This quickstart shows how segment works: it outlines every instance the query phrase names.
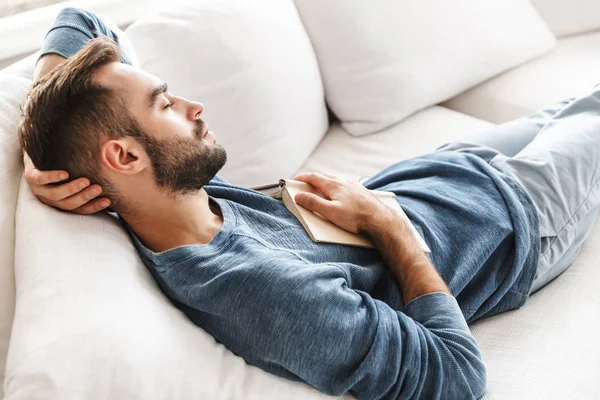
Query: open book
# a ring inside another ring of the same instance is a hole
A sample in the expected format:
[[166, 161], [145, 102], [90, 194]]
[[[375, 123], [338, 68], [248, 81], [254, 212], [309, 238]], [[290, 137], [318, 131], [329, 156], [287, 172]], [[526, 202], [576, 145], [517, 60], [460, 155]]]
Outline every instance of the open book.
[[[313, 241], [374, 248], [373, 244], [367, 236], [349, 232], [339, 227], [327, 220], [317, 213], [310, 211], [299, 205], [295, 202], [294, 198], [297, 193], [304, 192], [312, 193], [322, 197], [324, 196], [309, 184], [304, 182], [286, 179], [281, 179], [278, 184], [265, 185], [251, 188], [265, 194], [273, 198], [282, 200], [285, 205], [297, 218]], [[427, 252], [431, 252], [427, 245], [406, 215], [396, 200], [394, 192], [374, 191], [369, 191], [385, 204], [394, 210], [406, 221], [412, 232], [422, 251]]]

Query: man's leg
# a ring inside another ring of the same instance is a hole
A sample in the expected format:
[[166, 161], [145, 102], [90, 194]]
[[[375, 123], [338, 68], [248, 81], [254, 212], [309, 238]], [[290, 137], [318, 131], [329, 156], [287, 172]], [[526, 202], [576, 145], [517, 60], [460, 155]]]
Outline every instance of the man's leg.
[[435, 151], [459, 151], [472, 153], [477, 155], [485, 160], [489, 163], [492, 159], [500, 154], [509, 157], [513, 157], [527, 146], [554, 117], [576, 99], [573, 98], [562, 101], [544, 109], [538, 111], [530, 116], [517, 119], [500, 124], [489, 128], [483, 131], [465, 136], [459, 140], [441, 146]]
[[472, 136], [459, 143], [452, 143], [439, 149], [471, 152], [482, 157], [497, 169], [510, 175], [519, 181], [532, 198], [540, 217], [541, 257], [531, 294], [544, 286], [571, 265], [594, 225], [600, 205], [600, 90], [596, 87], [589, 95], [562, 103], [562, 108], [548, 112], [544, 110], [531, 117], [547, 116], [538, 131], [534, 130], [539, 121], [518, 120], [495, 127], [481, 136]]
[[[517, 119], [500, 124], [489, 128], [483, 131], [468, 135], [460, 139], [457, 143], [468, 144], [467, 148], [475, 145], [488, 147], [508, 157], [513, 157], [532, 141], [535, 137], [552, 118], [575, 99], [568, 99], [538, 111], [530, 116]], [[446, 150], [445, 146], [438, 148]], [[456, 143], [452, 143], [448, 145], [456, 145]]]

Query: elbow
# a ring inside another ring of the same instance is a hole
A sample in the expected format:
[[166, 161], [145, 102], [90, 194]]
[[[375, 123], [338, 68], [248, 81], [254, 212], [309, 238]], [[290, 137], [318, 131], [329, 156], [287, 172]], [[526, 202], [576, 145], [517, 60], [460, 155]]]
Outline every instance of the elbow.
[[478, 348], [474, 348], [467, 352], [463, 352], [459, 355], [455, 355], [455, 361], [460, 366], [456, 371], [456, 376], [450, 378], [457, 386], [461, 387], [460, 392], [456, 398], [467, 398], [479, 399], [485, 394], [487, 386], [487, 371]]
[[64, 7], [59, 13], [59, 15], [77, 14], [81, 14], [85, 12], [81, 9], [80, 9], [73, 7]]
[[[433, 367], [431, 379], [435, 382], [437, 376], [441, 384], [437, 393], [442, 398], [479, 399], [485, 394], [487, 385], [487, 370], [482, 358], [482, 355], [474, 337], [469, 334], [461, 334], [453, 337], [454, 340], [442, 339], [443, 343], [438, 342], [437, 350], [433, 359], [430, 354], [430, 367]], [[431, 363], [435, 358], [440, 362], [435, 362]]]
[[486, 368], [480, 358], [477, 363], [473, 363], [469, 368], [468, 381], [468, 387], [474, 399], [480, 399], [485, 394], [487, 386], [487, 372]]

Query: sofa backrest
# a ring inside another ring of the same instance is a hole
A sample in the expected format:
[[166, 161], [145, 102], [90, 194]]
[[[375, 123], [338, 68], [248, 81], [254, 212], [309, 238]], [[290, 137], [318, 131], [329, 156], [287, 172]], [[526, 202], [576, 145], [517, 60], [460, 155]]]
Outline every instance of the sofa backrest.
[[20, 178], [22, 171], [22, 163], [16, 131], [20, 118], [20, 111], [31, 85], [31, 78], [36, 57], [34, 55], [0, 71], [0, 399], [2, 395], [2, 390], [5, 371], [5, 367], [14, 314], [15, 300], [14, 252], [15, 224], [15, 211]]
[[531, 0], [532, 4], [536, 7], [541, 16], [552, 31], [557, 37], [570, 36], [590, 31], [600, 30], [600, 1], [596, 0]]

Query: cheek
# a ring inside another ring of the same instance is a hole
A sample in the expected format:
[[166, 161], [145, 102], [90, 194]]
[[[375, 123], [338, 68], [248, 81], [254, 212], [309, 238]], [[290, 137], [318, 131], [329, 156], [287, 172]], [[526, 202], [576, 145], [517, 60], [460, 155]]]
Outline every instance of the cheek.
[[165, 116], [162, 118], [160, 118], [153, 124], [152, 131], [156, 133], [155, 137], [158, 139], [167, 139], [175, 137], [185, 138], [186, 137], [191, 137], [193, 134], [190, 124], [174, 115], [170, 116]]

